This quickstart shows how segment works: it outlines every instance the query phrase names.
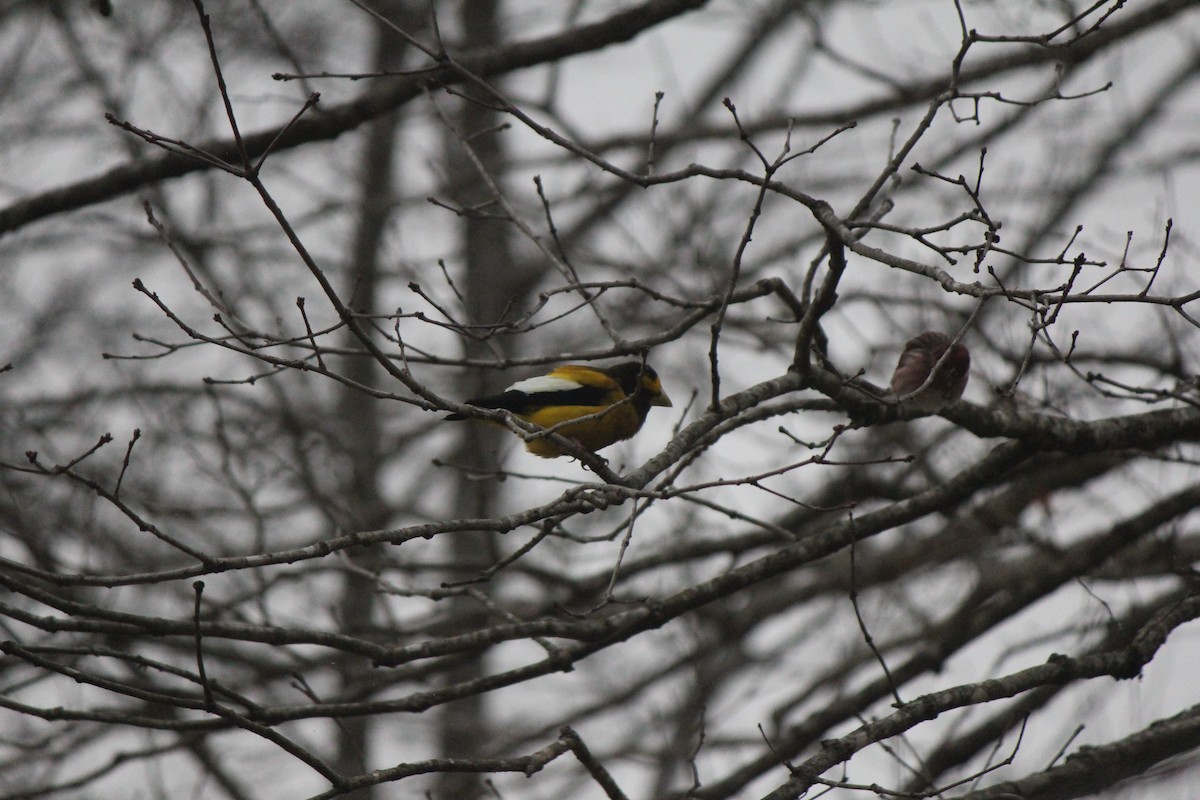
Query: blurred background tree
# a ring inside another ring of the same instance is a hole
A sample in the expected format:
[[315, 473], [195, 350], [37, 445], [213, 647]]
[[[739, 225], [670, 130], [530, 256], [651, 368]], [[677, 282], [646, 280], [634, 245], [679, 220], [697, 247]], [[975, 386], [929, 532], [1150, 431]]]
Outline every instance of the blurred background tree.
[[[792, 798], [833, 788], [835, 796], [1072, 797], [1197, 796], [1200, 722], [1189, 621], [1196, 617], [1197, 389], [1196, 112], [1200, 13], [1193, 2], [941, 2], [628, 0], [624, 2], [215, 0], [3, 3], [0, 219], [0, 650], [0, 797]], [[457, 403], [565, 363], [648, 357], [675, 405], [653, 411], [639, 435], [590, 459], [538, 460], [498, 426], [441, 420]], [[930, 414], [887, 394], [888, 379], [907, 339], [940, 330], [972, 353], [966, 398]]]

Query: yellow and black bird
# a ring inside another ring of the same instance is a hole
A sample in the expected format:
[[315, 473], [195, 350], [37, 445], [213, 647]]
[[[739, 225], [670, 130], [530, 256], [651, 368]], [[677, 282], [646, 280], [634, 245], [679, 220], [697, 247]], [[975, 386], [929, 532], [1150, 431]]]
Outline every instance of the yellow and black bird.
[[[645, 421], [651, 406], [671, 407], [672, 403], [663, 390], [659, 377], [650, 366], [637, 361], [628, 361], [605, 367], [570, 364], [558, 366], [547, 374], [516, 382], [500, 394], [470, 399], [467, 403], [481, 408], [506, 410], [521, 419], [544, 428], [586, 417], [581, 422], [563, 425], [554, 432], [574, 440], [587, 450], [594, 452], [636, 434]], [[542, 437], [527, 441], [526, 446], [529, 451], [544, 458], [569, 455], [549, 438]], [[467, 419], [465, 414], [450, 414], [447, 419], [456, 420]]]

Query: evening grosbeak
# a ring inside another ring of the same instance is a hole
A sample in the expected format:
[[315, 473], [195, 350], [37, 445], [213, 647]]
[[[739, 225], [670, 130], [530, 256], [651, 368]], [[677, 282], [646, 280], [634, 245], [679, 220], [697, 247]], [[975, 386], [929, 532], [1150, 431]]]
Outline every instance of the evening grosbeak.
[[[909, 340], [900, 356], [890, 384], [893, 395], [906, 407], [925, 412], [935, 412], [962, 396], [969, 380], [970, 357], [967, 348], [961, 344], [956, 344], [946, 352], [952, 340], [940, 332], [926, 331]], [[926, 381], [940, 360], [940, 365], [926, 387]]]
[[[607, 367], [598, 367], [576, 364], [561, 365], [544, 375], [513, 383], [503, 393], [466, 400], [467, 404], [489, 409], [502, 409], [527, 422], [546, 428], [571, 420], [592, 417], [557, 428], [554, 432], [576, 441], [586, 450], [595, 452], [616, 442], [630, 438], [642, 427], [651, 406], [671, 407], [672, 403], [663, 390], [659, 377], [650, 366], [631, 360]], [[546, 458], [569, 455], [549, 438], [539, 437], [526, 442], [527, 449], [536, 455]], [[453, 420], [467, 419], [466, 415], [455, 413], [446, 418]]]

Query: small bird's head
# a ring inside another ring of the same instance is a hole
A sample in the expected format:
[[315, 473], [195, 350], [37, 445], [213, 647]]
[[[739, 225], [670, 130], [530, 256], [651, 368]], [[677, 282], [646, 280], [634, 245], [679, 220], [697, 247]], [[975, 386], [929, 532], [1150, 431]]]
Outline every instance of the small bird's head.
[[601, 371], [613, 378], [621, 387], [627, 396], [643, 398], [652, 406], [671, 407], [672, 403], [663, 388], [658, 375], [652, 367], [637, 361], [629, 361], [601, 369]]
[[[969, 373], [970, 365], [970, 357], [969, 352], [965, 346], [960, 343], [952, 347], [942, 368], [947, 371], [947, 385], [954, 387], [960, 397], [966, 385], [966, 379]], [[936, 358], [941, 359], [940, 352]], [[961, 384], [961, 389], [957, 387]]]

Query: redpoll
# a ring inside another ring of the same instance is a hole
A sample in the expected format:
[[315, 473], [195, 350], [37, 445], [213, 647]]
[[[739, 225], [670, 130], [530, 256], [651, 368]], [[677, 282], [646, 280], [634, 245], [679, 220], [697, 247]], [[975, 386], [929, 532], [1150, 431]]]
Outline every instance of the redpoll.
[[[956, 344], [946, 352], [952, 340], [940, 332], [926, 331], [910, 339], [906, 344], [891, 379], [891, 391], [905, 407], [928, 412], [937, 411], [962, 396], [969, 378], [970, 357], [967, 348], [961, 344]], [[930, 374], [936, 365], [938, 369], [930, 380]]]

